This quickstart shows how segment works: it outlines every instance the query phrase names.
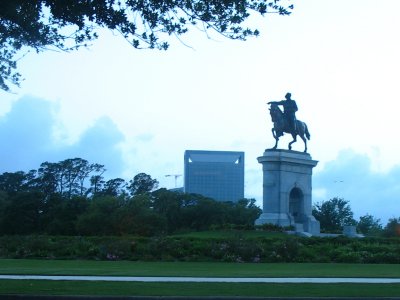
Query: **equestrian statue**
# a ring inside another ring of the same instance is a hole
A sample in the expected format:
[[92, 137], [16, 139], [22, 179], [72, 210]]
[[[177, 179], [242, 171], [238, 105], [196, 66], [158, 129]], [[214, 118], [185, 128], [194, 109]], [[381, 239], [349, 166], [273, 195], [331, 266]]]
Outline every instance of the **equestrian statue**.
[[[291, 99], [291, 93], [287, 93], [285, 96], [286, 100], [278, 101], [271, 101], [267, 103], [271, 105], [269, 109], [273, 124], [272, 133], [274, 138], [276, 142], [274, 147], [269, 150], [277, 149], [279, 138], [285, 134], [283, 133], [287, 133], [291, 134], [293, 139], [288, 145], [289, 150], [293, 149], [291, 145], [297, 141], [297, 135], [303, 140], [305, 147], [304, 152], [307, 152], [307, 139], [310, 140], [310, 134], [307, 127], [306, 123], [296, 119], [295, 113], [298, 109], [297, 105], [295, 101]], [[279, 105], [283, 106], [284, 112], [279, 107]]]

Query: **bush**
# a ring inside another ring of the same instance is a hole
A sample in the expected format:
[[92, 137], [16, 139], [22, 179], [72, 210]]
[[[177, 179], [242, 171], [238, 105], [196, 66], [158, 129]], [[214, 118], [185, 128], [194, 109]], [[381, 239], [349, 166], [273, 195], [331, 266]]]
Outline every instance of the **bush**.
[[291, 226], [287, 227], [283, 227], [278, 225], [267, 223], [260, 225], [256, 225], [255, 228], [261, 230], [268, 232], [284, 232], [287, 230], [293, 230], [293, 227]]
[[254, 236], [243, 231], [239, 234], [227, 237], [181, 236], [143, 237], [132, 236], [114, 237], [80, 237], [32, 235], [28, 236], [0, 236], [0, 258], [35, 258], [60, 259], [128, 260], [167, 261], [216, 261], [239, 262], [311, 262], [366, 263], [400, 263], [400, 245], [397, 238], [376, 238], [354, 239], [345, 237], [329, 238], [304, 238], [293, 236]]

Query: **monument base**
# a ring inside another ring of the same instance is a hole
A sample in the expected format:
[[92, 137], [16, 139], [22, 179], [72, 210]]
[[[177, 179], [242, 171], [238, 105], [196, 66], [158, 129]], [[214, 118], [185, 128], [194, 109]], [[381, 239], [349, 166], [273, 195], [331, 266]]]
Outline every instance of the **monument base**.
[[262, 213], [259, 218], [255, 221], [255, 225], [271, 224], [280, 226], [284, 227], [292, 225], [293, 221], [292, 223], [291, 217], [289, 214], [283, 213]]
[[320, 222], [316, 220], [313, 216], [308, 216], [308, 218], [307, 219], [303, 221], [303, 225], [304, 231], [309, 233], [313, 235], [319, 235], [320, 233]]
[[271, 224], [276, 225], [283, 227], [294, 226], [294, 231], [299, 233], [303, 232], [307, 232], [313, 235], [320, 235], [320, 223], [312, 216], [304, 216], [301, 222], [295, 220], [295, 219], [291, 214], [287, 213], [262, 213], [259, 218], [255, 221], [255, 225]]
[[268, 223], [284, 227], [293, 226], [295, 232], [299, 234], [303, 233], [309, 235], [319, 235], [320, 231], [319, 223], [312, 215], [311, 193], [312, 191], [312, 169], [316, 166], [318, 162], [312, 159], [308, 153], [286, 150], [266, 150], [258, 160], [263, 166], [263, 212], [259, 218], [255, 221], [255, 225], [262, 225]]

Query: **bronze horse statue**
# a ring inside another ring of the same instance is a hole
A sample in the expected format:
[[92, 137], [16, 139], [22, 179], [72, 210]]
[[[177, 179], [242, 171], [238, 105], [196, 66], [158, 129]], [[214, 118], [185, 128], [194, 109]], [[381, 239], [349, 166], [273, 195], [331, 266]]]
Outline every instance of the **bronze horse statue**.
[[285, 133], [290, 133], [293, 139], [288, 145], [288, 149], [291, 150], [292, 148], [292, 144], [297, 141], [297, 135], [303, 140], [305, 147], [304, 152], [307, 152], [307, 139], [310, 140], [310, 134], [307, 127], [306, 123], [296, 119], [295, 125], [296, 123], [296, 129], [294, 130], [290, 129], [285, 118], [284, 114], [280, 108], [275, 104], [271, 104], [271, 107], [269, 108], [272, 121], [274, 125], [272, 129], [272, 134], [276, 141], [275, 146], [271, 149], [277, 149], [279, 138]]

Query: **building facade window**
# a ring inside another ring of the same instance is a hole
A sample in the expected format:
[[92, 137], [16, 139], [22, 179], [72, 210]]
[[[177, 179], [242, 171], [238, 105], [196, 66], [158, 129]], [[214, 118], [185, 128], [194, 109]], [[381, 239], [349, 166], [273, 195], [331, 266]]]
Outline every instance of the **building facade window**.
[[219, 201], [236, 201], [244, 198], [244, 152], [224, 151], [187, 150], [184, 155], [184, 191], [187, 193], [194, 193], [209, 197]]

